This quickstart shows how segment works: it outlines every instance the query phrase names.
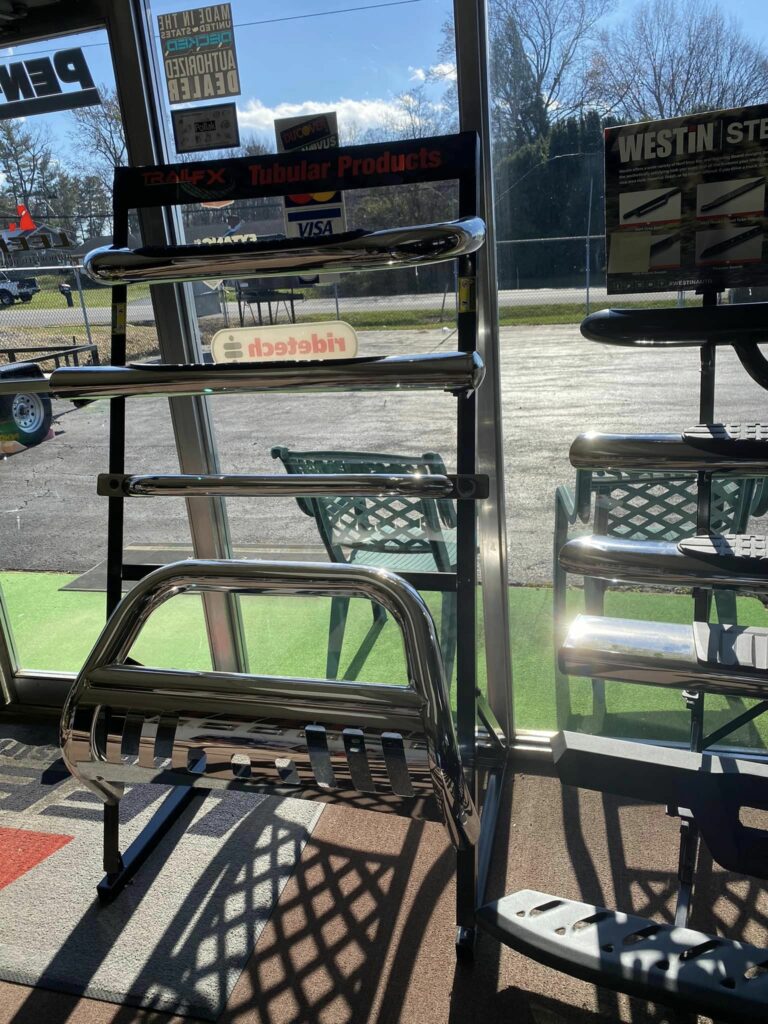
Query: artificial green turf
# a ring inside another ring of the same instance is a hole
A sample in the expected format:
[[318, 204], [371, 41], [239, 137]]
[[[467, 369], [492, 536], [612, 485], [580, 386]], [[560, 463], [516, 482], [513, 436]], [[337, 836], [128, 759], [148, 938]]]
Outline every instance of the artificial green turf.
[[[0, 572], [0, 579], [22, 668], [77, 672], [96, 639], [104, 620], [104, 594], [61, 590], [74, 576], [66, 574]], [[240, 600], [251, 672], [323, 678], [325, 671], [329, 600], [292, 597], [251, 597]], [[552, 620], [552, 592], [549, 588], [511, 587], [509, 592], [513, 659], [515, 718], [517, 729], [557, 730]], [[606, 683], [608, 716], [602, 724], [593, 718], [591, 682], [572, 678], [568, 686], [572, 716], [567, 726], [618, 735], [686, 741], [689, 717], [678, 691], [613, 683]], [[171, 599], [152, 616], [131, 654], [146, 665], [197, 670], [211, 668], [200, 597], [188, 596]], [[400, 634], [390, 617], [373, 641], [362, 665], [354, 666], [371, 627], [371, 605], [361, 600], [351, 600], [339, 674], [371, 681], [405, 683], [406, 675]], [[606, 613], [619, 617], [683, 623], [692, 621], [692, 598], [682, 594], [611, 591], [606, 596]], [[748, 703], [717, 697], [707, 697], [706, 728], [708, 732]], [[740, 597], [738, 607], [740, 624], [768, 626], [768, 612], [758, 600]], [[766, 746], [768, 727], [757, 721], [734, 734], [733, 742], [748, 746]], [[479, 652], [478, 672], [481, 688], [485, 688], [482, 611], [479, 607]], [[582, 591], [574, 590], [568, 593], [569, 616], [582, 609]], [[440, 595], [425, 595], [439, 627]]]

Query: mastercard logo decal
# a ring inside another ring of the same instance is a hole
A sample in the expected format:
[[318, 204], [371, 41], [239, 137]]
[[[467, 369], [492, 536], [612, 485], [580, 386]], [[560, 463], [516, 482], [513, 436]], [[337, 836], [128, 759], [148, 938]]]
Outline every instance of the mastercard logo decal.
[[285, 196], [285, 207], [324, 205], [341, 202], [341, 193], [338, 191], [324, 191], [326, 192], [294, 194]]

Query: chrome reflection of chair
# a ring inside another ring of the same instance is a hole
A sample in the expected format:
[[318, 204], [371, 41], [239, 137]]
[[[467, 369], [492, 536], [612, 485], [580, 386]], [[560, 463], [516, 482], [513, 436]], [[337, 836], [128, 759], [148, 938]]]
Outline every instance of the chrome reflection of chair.
[[[463, 771], [434, 623], [418, 591], [391, 572], [361, 566], [307, 563], [191, 560], [162, 567], [140, 580], [111, 616], [66, 701], [61, 724], [62, 751], [69, 770], [105, 801], [104, 862], [107, 874], [98, 891], [104, 900], [112, 899], [142, 863], [161, 832], [162, 810], [123, 856], [119, 848], [118, 808], [125, 784], [154, 782], [175, 785], [168, 799], [171, 814], [178, 814], [178, 794], [202, 788], [235, 788], [276, 795], [352, 803], [362, 808], [442, 821], [456, 849], [472, 849], [479, 836], [479, 819]], [[405, 686], [249, 675], [216, 671], [195, 672], [144, 667], [130, 658], [131, 647], [149, 616], [171, 596], [210, 591], [242, 594], [362, 597], [383, 605], [401, 631], [409, 681]]]
[[[456, 514], [453, 501], [447, 498], [335, 496], [296, 498], [301, 512], [314, 518], [328, 556], [332, 562], [381, 566], [396, 572], [454, 572], [456, 567]], [[446, 475], [446, 469], [441, 455], [431, 452], [416, 456], [344, 451], [293, 451], [285, 447], [276, 447], [271, 450], [272, 457], [281, 461], [289, 474], [324, 474], [329, 473]], [[349, 605], [347, 597], [333, 597], [331, 605], [326, 674], [330, 678], [337, 678]], [[450, 687], [456, 646], [456, 591], [443, 591], [441, 608], [440, 640], [447, 681]], [[384, 607], [374, 605], [372, 626], [367, 639], [366, 647], [375, 639], [386, 621]], [[350, 675], [353, 679], [357, 673], [356, 658]]]
[[[567, 574], [559, 561], [559, 554], [569, 535], [570, 528], [580, 522], [586, 525], [592, 520], [592, 534], [634, 540], [678, 541], [696, 535], [697, 511], [697, 479], [695, 473], [598, 471], [578, 468], [574, 491], [561, 484], [556, 490], [553, 565], [553, 605], [556, 701], [558, 728], [568, 728], [572, 714], [568, 678], [559, 668], [557, 654], [567, 632]], [[738, 534], [746, 531], [750, 516], [762, 516], [768, 509], [768, 488], [764, 479], [716, 478], [713, 482], [711, 508], [711, 529], [714, 534]], [[605, 592], [610, 584], [604, 580], [584, 576], [584, 607], [587, 615], [604, 615]], [[714, 589], [714, 598], [719, 622], [737, 624], [736, 595], [731, 589]], [[605, 681], [593, 678], [592, 685], [594, 726], [598, 729], [602, 726], [606, 712]]]

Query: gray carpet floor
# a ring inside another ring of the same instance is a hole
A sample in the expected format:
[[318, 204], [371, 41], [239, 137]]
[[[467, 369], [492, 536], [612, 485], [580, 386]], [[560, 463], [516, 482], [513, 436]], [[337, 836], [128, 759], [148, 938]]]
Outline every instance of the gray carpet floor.
[[[322, 807], [305, 801], [220, 792], [210, 793], [190, 806], [125, 891], [109, 907], [98, 904], [94, 887], [101, 877], [101, 803], [68, 775], [55, 746], [47, 742], [27, 743], [28, 733], [13, 735], [4, 727], [5, 740], [0, 741], [0, 852], [3, 862], [0, 878], [0, 978], [115, 1002], [214, 1019], [220, 1014], [299, 858]], [[144, 827], [166, 793], [166, 787], [135, 786], [121, 800], [121, 838], [123, 849]]]

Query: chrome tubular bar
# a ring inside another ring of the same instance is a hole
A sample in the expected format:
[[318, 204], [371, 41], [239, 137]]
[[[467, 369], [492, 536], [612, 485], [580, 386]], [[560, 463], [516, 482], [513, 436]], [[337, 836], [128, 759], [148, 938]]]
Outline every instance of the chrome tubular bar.
[[80, 399], [168, 395], [205, 395], [279, 390], [327, 391], [438, 389], [456, 392], [472, 391], [482, 383], [484, 367], [477, 353], [450, 352], [349, 359], [330, 362], [250, 363], [227, 364], [151, 365], [64, 367], [54, 370], [50, 378], [50, 390], [61, 398]]
[[[403, 738], [389, 729], [411, 730], [421, 744], [432, 791], [452, 842], [458, 849], [473, 846], [479, 834], [479, 818], [465, 781], [434, 623], [422, 598], [409, 584], [386, 570], [343, 564], [327, 564], [191, 560], [162, 567], [141, 580], [123, 600], [109, 620], [67, 698], [61, 720], [62, 750], [69, 770], [108, 801], [116, 799], [124, 782], [179, 781], [171, 769], [181, 769], [172, 750], [165, 760], [150, 752], [142, 748], [141, 733], [148, 718], [171, 730], [171, 746], [185, 735], [192, 740], [205, 717], [219, 722], [222, 731], [215, 735], [216, 746], [224, 750], [230, 782], [238, 783], [234, 757], [245, 757], [250, 775], [249, 749], [259, 747], [271, 754], [274, 775], [276, 755], [294, 757], [293, 741], [307, 747], [318, 730], [326, 759], [328, 750], [324, 722], [341, 734], [338, 724], [346, 718], [360, 733], [351, 739], [343, 729], [350, 772], [365, 756], [365, 728], [386, 730], [379, 737], [386, 761], [388, 747], [398, 744], [404, 771]], [[402, 632], [409, 684], [405, 687], [271, 677], [232, 673], [171, 671], [138, 666], [127, 661], [132, 645], [150, 615], [173, 595], [207, 592], [363, 598], [381, 605], [390, 613]], [[99, 724], [104, 715], [124, 716], [122, 742]], [[190, 767], [183, 783], [205, 787], [222, 782]], [[252, 780], [255, 788], [266, 792], [277, 789], [262, 775]], [[334, 782], [318, 782], [321, 797], [333, 796]]]
[[768, 630], [756, 627], [724, 626], [701, 622], [690, 625], [619, 619], [600, 616], [580, 615], [575, 618], [559, 651], [559, 666], [566, 674], [695, 691], [760, 698], [768, 698]]
[[614, 434], [590, 432], [578, 436], [570, 447], [570, 464], [579, 469], [632, 471], [641, 470], [665, 472], [674, 471], [703, 471], [715, 473], [719, 476], [765, 476], [768, 472], [768, 431], [759, 424], [711, 424], [699, 426], [682, 434]]
[[244, 474], [152, 474], [122, 475], [99, 474], [96, 492], [103, 496], [177, 496], [186, 497], [215, 495], [227, 497], [373, 496], [404, 496], [416, 498], [439, 498], [455, 496], [453, 480], [442, 474], [339, 474], [248, 475]]
[[0, 396], [22, 393], [27, 394], [31, 393], [46, 394], [50, 394], [50, 387], [48, 379], [44, 377], [31, 377], [29, 378], [0, 378]]
[[369, 232], [349, 232], [327, 241], [289, 239], [251, 243], [150, 246], [136, 249], [103, 247], [87, 254], [84, 260], [84, 270], [93, 281], [107, 286], [124, 285], [142, 282], [152, 284], [225, 278], [262, 277], [387, 269], [418, 266], [448, 260], [477, 251], [484, 244], [485, 225], [481, 218], [467, 217], [454, 221]]
[[569, 540], [560, 551], [560, 566], [567, 572], [616, 582], [673, 586], [744, 588], [754, 593], [768, 593], [768, 539], [761, 536], [746, 535], [694, 537], [678, 542], [668, 542], [652, 540], [633, 540], [608, 536], [592, 535]]

